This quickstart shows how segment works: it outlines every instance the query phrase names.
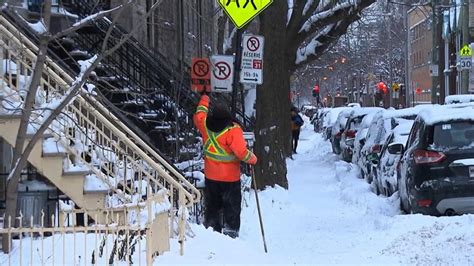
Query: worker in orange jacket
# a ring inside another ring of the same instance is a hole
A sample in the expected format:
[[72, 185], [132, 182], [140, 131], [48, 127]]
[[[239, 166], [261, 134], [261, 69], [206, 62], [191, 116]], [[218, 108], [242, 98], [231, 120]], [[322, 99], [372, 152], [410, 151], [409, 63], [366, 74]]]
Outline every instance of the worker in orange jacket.
[[[253, 165], [257, 163], [257, 157], [247, 148], [242, 129], [238, 124], [233, 122], [232, 115], [226, 106], [221, 104], [215, 104], [212, 112], [208, 114], [210, 100], [204, 91], [202, 95], [195, 114], [193, 120], [203, 139], [205, 185], [204, 196], [204, 226], [211, 227], [216, 231], [221, 232], [233, 238], [238, 237], [240, 226], [241, 198], [240, 169], [240, 161]], [[220, 217], [220, 212], [223, 212], [224, 224], [222, 224]]]

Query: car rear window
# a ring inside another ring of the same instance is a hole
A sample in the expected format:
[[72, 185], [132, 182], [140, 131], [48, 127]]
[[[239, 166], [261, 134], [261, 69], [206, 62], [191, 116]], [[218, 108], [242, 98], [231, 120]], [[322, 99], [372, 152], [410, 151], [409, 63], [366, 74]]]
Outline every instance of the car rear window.
[[433, 129], [432, 140], [432, 144], [434, 149], [467, 149], [474, 148], [474, 121], [457, 121], [455, 122], [447, 122], [439, 124], [434, 125]]
[[351, 119], [351, 122], [349, 126], [349, 129], [359, 129], [360, 127], [360, 125], [362, 121], [363, 117], [355, 117]]

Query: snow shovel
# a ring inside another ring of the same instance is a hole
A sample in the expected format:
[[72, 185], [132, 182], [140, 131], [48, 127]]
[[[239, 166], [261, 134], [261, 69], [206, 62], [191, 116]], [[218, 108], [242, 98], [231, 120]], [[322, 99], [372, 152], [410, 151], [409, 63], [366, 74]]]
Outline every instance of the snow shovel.
[[264, 247], [265, 254], [266, 253], [268, 253], [266, 243], [264, 231], [263, 222], [261, 214], [257, 189], [257, 186], [255, 176], [254, 168], [255, 167], [251, 166], [251, 170], [253, 183], [254, 187], [255, 194], [259, 219], [261, 231]]

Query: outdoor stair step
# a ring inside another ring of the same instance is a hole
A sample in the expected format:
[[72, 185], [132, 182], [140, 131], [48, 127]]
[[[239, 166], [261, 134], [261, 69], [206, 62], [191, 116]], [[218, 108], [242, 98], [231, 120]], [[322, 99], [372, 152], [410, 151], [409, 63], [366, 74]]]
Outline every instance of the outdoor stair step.
[[62, 158], [66, 157], [68, 153], [66, 152], [43, 152], [42, 155], [42, 157], [47, 157], [51, 158], [54, 157], [58, 157]]
[[19, 114], [0, 114], [0, 119], [21, 119], [21, 116], [23, 115]]
[[63, 176], [85, 176], [92, 173], [92, 171], [90, 170], [75, 170], [73, 171], [63, 171]]

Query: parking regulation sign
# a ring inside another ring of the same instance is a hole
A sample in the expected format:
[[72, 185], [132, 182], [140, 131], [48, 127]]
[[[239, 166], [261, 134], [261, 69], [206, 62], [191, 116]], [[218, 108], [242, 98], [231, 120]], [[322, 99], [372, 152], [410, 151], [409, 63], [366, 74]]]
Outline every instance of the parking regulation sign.
[[242, 54], [241, 69], [240, 82], [243, 83], [259, 84], [260, 86], [263, 82], [263, 57], [264, 37], [256, 35], [244, 35], [242, 44], [243, 48]]
[[210, 67], [208, 58], [192, 58], [191, 77], [191, 82], [192, 90], [199, 92], [206, 91], [210, 91]]
[[219, 55], [215, 55], [211, 57], [212, 72], [211, 77], [211, 84], [213, 92], [232, 92], [232, 87], [234, 71], [234, 56]]

